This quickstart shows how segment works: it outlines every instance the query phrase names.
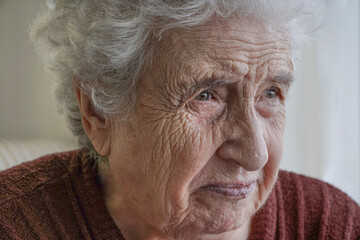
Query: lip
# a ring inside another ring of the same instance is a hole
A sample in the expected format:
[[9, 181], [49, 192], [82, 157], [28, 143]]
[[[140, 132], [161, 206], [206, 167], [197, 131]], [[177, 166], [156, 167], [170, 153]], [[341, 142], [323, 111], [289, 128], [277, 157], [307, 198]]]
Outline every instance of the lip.
[[242, 199], [247, 198], [256, 186], [256, 181], [250, 181], [252, 182], [240, 183], [217, 183], [206, 185], [208, 186], [201, 187], [202, 190], [213, 192], [228, 197], [234, 197]]

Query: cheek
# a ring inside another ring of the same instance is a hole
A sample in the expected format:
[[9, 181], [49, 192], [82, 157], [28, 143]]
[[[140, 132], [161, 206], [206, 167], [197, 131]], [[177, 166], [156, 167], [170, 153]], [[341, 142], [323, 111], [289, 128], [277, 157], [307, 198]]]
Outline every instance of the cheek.
[[131, 128], [127, 129], [117, 129], [112, 132], [112, 149], [109, 159], [110, 167], [114, 177], [114, 183], [119, 189], [121, 198], [117, 200], [121, 205], [138, 213], [143, 218], [148, 219], [158, 225], [162, 225], [166, 222], [176, 222], [183, 218], [189, 205], [190, 183], [206, 163], [207, 155], [210, 151], [208, 140], [211, 139], [211, 134], [207, 134], [196, 129], [196, 124], [192, 124], [187, 117], [179, 115], [173, 118], [163, 117], [156, 121], [149, 121], [145, 124], [134, 121]]
[[[286, 109], [284, 105], [278, 105], [276, 106], [268, 107], [259, 111], [258, 117], [262, 120], [264, 129], [264, 133], [263, 133], [265, 140], [269, 141], [270, 142], [277, 141], [282, 142], [282, 139], [285, 127], [286, 121]], [[266, 114], [264, 113], [267, 112]]]
[[[162, 134], [167, 136], [167, 141], [159, 143], [164, 147], [155, 146], [154, 149], [167, 149], [166, 161], [168, 165], [168, 169], [159, 173], [159, 175], [163, 176], [164, 182], [160, 184], [166, 184], [167, 189], [163, 190], [170, 192], [171, 202], [187, 202], [187, 198], [189, 194], [189, 186], [191, 182], [195, 177], [203, 168], [210, 157], [212, 151], [212, 136], [211, 132], [199, 129], [196, 124], [192, 122], [190, 118], [186, 118], [186, 120], [171, 124], [179, 125], [178, 126], [177, 130], [168, 134], [167, 132]], [[164, 152], [160, 150], [155, 155], [164, 156]]]
[[285, 127], [286, 119], [285, 114], [286, 112], [284, 106], [277, 111], [277, 115], [271, 118], [270, 118], [265, 121], [265, 126], [264, 137], [266, 140], [269, 153], [269, 154], [273, 155], [274, 161], [280, 161], [282, 154], [282, 140]]
[[[280, 163], [282, 155], [282, 137], [272, 136], [268, 138], [267, 143], [268, 152], [269, 156], [267, 164], [264, 167], [264, 175], [267, 176], [267, 180], [272, 182], [273, 181], [274, 181], [277, 175], [278, 170]], [[268, 178], [271, 176], [271, 179]]]
[[260, 198], [266, 198], [270, 192], [276, 180], [282, 155], [282, 141], [283, 133], [285, 125], [285, 111], [279, 111], [277, 116], [266, 120], [264, 124], [264, 136], [266, 144], [268, 151], [268, 161], [264, 167], [262, 171], [263, 171], [262, 184], [260, 188], [260, 194], [261, 192]]
[[137, 191], [133, 193], [135, 197], [146, 201], [148, 211], [153, 212], [161, 222], [168, 221], [176, 221], [182, 217], [178, 213], [184, 214], [189, 205], [189, 197], [191, 189], [190, 184], [195, 177], [203, 168], [210, 156], [212, 149], [212, 136], [211, 132], [199, 129], [197, 124], [190, 119], [186, 114], [180, 114], [173, 117], [167, 117], [165, 116], [158, 120], [144, 125], [140, 124], [136, 127], [139, 136], [126, 146], [126, 151], [132, 156], [129, 160], [138, 162], [137, 168], [128, 164], [124, 165], [128, 178], [132, 178]]

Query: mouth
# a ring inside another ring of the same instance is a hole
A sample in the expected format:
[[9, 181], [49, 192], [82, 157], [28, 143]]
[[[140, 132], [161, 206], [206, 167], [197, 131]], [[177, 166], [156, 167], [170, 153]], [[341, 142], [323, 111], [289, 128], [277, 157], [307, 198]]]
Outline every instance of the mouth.
[[236, 184], [230, 183], [217, 183], [208, 185], [200, 188], [201, 190], [208, 191], [228, 197], [240, 198], [241, 199], [247, 198], [256, 186], [256, 181], [251, 181], [253, 182], [241, 183], [234, 183]]

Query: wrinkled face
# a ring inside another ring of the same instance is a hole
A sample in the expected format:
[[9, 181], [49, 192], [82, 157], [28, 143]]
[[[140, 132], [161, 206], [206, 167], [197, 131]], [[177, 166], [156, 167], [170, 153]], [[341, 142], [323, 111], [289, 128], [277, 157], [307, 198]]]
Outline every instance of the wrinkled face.
[[[249, 20], [235, 18], [230, 21], [214, 21], [202, 27], [168, 31], [157, 46], [150, 66], [138, 83], [138, 99], [133, 118], [128, 122], [111, 122], [111, 148], [109, 158], [109, 169], [112, 175], [113, 194], [107, 200], [115, 220], [121, 228], [131, 228], [132, 223], [140, 222], [178, 239], [194, 239], [201, 236], [229, 231], [241, 227], [263, 204], [271, 190], [276, 179], [282, 151], [282, 137], [285, 121], [285, 99], [291, 81], [292, 69], [290, 46], [284, 34], [269, 27]], [[132, 231], [136, 236], [136, 228]]]

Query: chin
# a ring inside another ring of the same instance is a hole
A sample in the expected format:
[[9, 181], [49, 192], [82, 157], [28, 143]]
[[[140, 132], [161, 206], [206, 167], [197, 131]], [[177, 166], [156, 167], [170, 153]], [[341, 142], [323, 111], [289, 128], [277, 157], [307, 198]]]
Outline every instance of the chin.
[[257, 187], [245, 198], [241, 197], [228, 196], [218, 192], [199, 190], [194, 192], [190, 198], [190, 210], [192, 214], [186, 217], [183, 222], [187, 222], [186, 226], [179, 226], [176, 231], [182, 233], [186, 232], [192, 236], [182, 236], [180, 237], [175, 235], [175, 239], [195, 239], [201, 236], [224, 233], [232, 231], [241, 228], [246, 221], [250, 220], [256, 210], [256, 206], [258, 201], [258, 191]]
[[238, 213], [234, 214], [234, 211], [224, 209], [220, 212], [216, 211], [210, 215], [199, 215], [195, 217], [191, 223], [187, 222], [186, 226], [179, 226], [174, 229], [170, 235], [175, 239], [207, 239], [214, 235], [222, 236], [220, 234], [225, 234], [241, 228], [247, 220], [251, 219], [251, 214], [246, 212]]

